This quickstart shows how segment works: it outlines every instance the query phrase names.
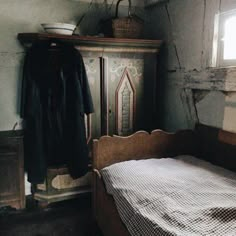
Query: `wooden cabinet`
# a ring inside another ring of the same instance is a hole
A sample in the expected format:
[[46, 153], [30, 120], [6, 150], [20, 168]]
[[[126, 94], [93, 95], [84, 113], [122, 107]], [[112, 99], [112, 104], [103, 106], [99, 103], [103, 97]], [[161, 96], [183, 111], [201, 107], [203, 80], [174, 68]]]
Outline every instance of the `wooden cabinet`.
[[90, 141], [94, 138], [98, 138], [102, 135], [119, 135], [124, 136], [129, 135], [140, 129], [149, 131], [159, 126], [156, 121], [157, 113], [157, 57], [161, 41], [155, 40], [138, 40], [116, 39], [95, 39], [86, 46], [82, 45], [77, 46], [83, 56], [92, 95], [95, 107], [95, 112], [86, 123], [89, 140]]
[[[156, 99], [157, 87], [157, 57], [162, 41], [158, 40], [126, 39], [104, 38], [72, 36], [50, 34], [28, 33], [22, 33], [17, 36], [21, 43], [25, 46], [39, 40], [43, 41], [48, 40], [54, 43], [66, 42], [73, 43], [83, 56], [95, 110], [96, 111], [85, 118], [86, 123], [87, 141], [91, 148], [92, 139], [98, 138], [103, 135], [119, 135], [124, 136], [129, 135], [140, 129], [149, 131], [157, 127], [156, 119], [157, 115]], [[61, 194], [62, 192], [52, 187], [51, 189], [45, 186], [52, 186], [51, 183], [44, 184], [44, 193], [40, 192], [40, 198], [48, 202], [48, 198], [54, 201], [54, 197], [50, 196], [46, 196], [49, 192], [55, 194]], [[62, 172], [62, 169], [57, 169], [57, 173]], [[49, 180], [53, 183], [53, 178], [47, 178]], [[63, 196], [66, 194], [63, 189]], [[77, 191], [79, 186], [76, 184]], [[69, 199], [73, 196], [70, 194]], [[62, 175], [58, 174], [62, 179]]]
[[90, 137], [97, 138], [102, 135], [112, 135], [114, 134], [123, 136], [132, 134], [134, 132], [141, 129], [149, 130], [156, 127], [156, 125], [152, 118], [155, 114], [156, 109], [154, 101], [156, 97], [156, 82], [157, 78], [156, 71], [156, 53], [150, 53], [148, 54], [136, 51], [127, 53], [121, 50], [114, 53], [115, 52], [102, 52], [104, 53], [94, 52], [82, 51], [92, 94], [95, 105], [95, 113], [91, 115], [91, 123], [87, 130], [91, 130], [92, 134]]
[[22, 140], [22, 136], [21, 132], [11, 131], [2, 131], [0, 134], [0, 193], [0, 207], [5, 206], [10, 206], [19, 209], [26, 207], [25, 206], [24, 177], [23, 147]]

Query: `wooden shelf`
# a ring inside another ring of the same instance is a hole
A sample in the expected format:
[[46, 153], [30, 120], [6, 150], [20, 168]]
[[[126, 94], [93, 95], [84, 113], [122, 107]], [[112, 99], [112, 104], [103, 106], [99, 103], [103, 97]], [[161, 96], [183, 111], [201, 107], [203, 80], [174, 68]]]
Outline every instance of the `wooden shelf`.
[[91, 52], [91, 48], [95, 51], [104, 51], [111, 52], [124, 51], [131, 52], [135, 51], [146, 52], [158, 52], [162, 42], [161, 40], [134, 39], [118, 38], [105, 38], [88, 36], [66, 35], [55, 34], [39, 33], [19, 33], [17, 37], [20, 42], [24, 45], [27, 45], [37, 41], [47, 41], [49, 40], [56, 43], [60, 42], [64, 42], [71, 43], [77, 46], [82, 50], [86, 50], [87, 47]]

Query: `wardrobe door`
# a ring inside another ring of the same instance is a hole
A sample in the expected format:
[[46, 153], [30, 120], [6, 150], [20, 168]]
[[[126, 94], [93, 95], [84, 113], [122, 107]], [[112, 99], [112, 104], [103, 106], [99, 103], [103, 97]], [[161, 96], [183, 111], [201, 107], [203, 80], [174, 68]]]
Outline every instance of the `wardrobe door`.
[[145, 130], [150, 131], [156, 127], [155, 120], [157, 115], [156, 112], [156, 92], [157, 88], [156, 81], [157, 77], [156, 72], [156, 54], [134, 53], [108, 53], [103, 56], [103, 76], [104, 92], [105, 96], [102, 96], [104, 100], [105, 106], [104, 112], [105, 134], [126, 136], [131, 134], [138, 130]]
[[123, 136], [129, 135], [143, 127], [144, 109], [145, 100], [144, 97], [144, 57], [142, 54], [132, 53], [108, 53], [103, 55], [103, 67], [104, 71], [103, 76], [104, 92], [105, 96], [103, 96], [105, 107], [104, 111], [105, 123], [105, 133], [111, 135], [115, 134]]

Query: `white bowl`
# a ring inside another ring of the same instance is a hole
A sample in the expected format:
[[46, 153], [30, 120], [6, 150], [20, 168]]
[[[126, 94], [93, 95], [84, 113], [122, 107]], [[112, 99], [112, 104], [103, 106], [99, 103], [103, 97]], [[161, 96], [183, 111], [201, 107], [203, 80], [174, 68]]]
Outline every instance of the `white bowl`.
[[72, 35], [76, 27], [76, 25], [63, 23], [45, 23], [41, 24], [44, 29], [47, 33], [59, 34], [68, 35]]

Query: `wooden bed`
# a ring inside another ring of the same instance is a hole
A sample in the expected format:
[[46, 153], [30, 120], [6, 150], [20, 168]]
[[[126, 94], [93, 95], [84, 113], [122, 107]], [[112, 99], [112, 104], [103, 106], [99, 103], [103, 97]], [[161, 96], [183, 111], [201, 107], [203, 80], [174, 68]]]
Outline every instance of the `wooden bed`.
[[98, 140], [93, 140], [93, 168], [94, 172], [93, 177], [93, 203], [94, 217], [99, 227], [105, 236], [131, 236], [120, 218], [112, 196], [107, 194], [103, 180], [99, 172], [101, 169], [115, 163], [130, 160], [146, 159], [154, 157], [162, 158], [163, 157], [172, 157], [183, 154], [193, 155], [206, 160], [215, 164], [231, 170], [236, 171], [236, 134], [201, 124], [197, 124], [194, 130], [183, 130], [176, 133], [169, 133], [159, 130], [155, 130], [150, 134], [144, 131], [140, 131], [128, 137], [122, 137], [116, 136], [112, 137], [108, 136], [103, 136]]

